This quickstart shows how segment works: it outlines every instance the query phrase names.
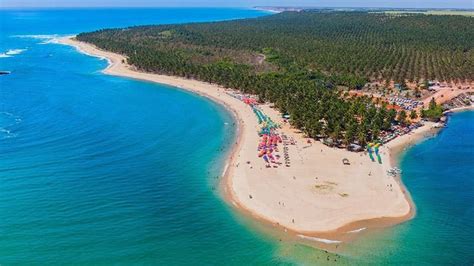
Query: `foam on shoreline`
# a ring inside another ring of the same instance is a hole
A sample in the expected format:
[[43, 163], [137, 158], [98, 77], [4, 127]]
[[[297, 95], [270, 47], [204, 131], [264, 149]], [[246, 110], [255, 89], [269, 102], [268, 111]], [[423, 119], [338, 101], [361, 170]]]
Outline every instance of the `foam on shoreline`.
[[321, 242], [327, 244], [337, 244], [342, 243], [342, 241], [336, 240], [325, 239], [323, 238], [311, 237], [303, 235], [299, 235], [297, 236], [303, 239], [314, 241]]
[[362, 231], [368, 229], [365, 227], [361, 227], [363, 228], [360, 228], [346, 232], [349, 233], [358, 233]]

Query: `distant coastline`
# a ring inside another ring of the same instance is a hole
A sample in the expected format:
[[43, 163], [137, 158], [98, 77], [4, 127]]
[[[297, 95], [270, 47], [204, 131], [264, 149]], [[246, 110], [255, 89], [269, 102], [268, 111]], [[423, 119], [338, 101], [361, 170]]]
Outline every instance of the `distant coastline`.
[[[397, 138], [381, 148], [382, 164], [371, 162], [367, 155], [328, 147], [319, 142], [307, 143], [307, 139], [300, 132], [283, 122], [281, 115], [267, 104], [261, 106], [262, 110], [274, 121], [282, 124], [281, 133], [295, 140], [296, 145], [289, 147], [289, 155], [292, 160], [292, 167], [265, 168], [263, 161], [256, 156], [256, 146], [259, 140], [256, 132], [259, 128], [255, 115], [250, 107], [231, 95], [236, 92], [208, 83], [171, 76], [139, 72], [127, 64], [124, 56], [98, 49], [92, 45], [77, 41], [73, 37], [60, 38], [59, 43], [73, 46], [83, 53], [108, 60], [109, 66], [102, 71], [107, 74], [167, 84], [205, 96], [223, 105], [234, 114], [237, 122], [238, 137], [224, 170], [224, 196], [231, 204], [244, 212], [274, 227], [280, 228], [305, 241], [315, 242], [311, 239], [324, 239], [316, 244], [328, 246], [349, 241], [358, 235], [362, 228], [373, 228], [389, 226], [413, 218], [415, 207], [408, 192], [398, 177], [388, 175], [386, 171], [397, 165], [397, 157], [404, 148], [436, 133], [432, 123], [428, 123], [409, 134]], [[350, 161], [350, 165], [343, 165], [341, 161], [344, 157]]]
[[301, 8], [291, 7], [281, 7], [263, 6], [255, 6], [254, 9], [259, 10], [275, 13], [279, 13], [288, 11], [292, 11], [299, 12], [305, 9]]
[[254, 9], [259, 10], [265, 11], [273, 13], [290, 12], [314, 11], [329, 12], [352, 11], [357, 11], [375, 13], [383, 13], [395, 15], [406, 14], [415, 14], [438, 15], [452, 15], [467, 16], [474, 17], [474, 9], [466, 8], [390, 8], [368, 7], [314, 7], [306, 6], [308, 7], [288, 6], [255, 6]]
[[473, 8], [422, 8], [398, 8], [392, 7], [394, 8], [384, 7], [369, 7], [371, 6], [363, 7], [352, 7], [348, 6], [334, 7], [329, 6], [325, 7], [321, 6], [254, 6], [253, 8], [261, 10], [272, 10], [281, 12], [288, 11], [318, 10], [324, 10], [345, 11], [343, 10], [351, 11], [355, 10], [366, 11], [398, 11], [415, 12], [438, 11], [461, 11], [474, 12]]

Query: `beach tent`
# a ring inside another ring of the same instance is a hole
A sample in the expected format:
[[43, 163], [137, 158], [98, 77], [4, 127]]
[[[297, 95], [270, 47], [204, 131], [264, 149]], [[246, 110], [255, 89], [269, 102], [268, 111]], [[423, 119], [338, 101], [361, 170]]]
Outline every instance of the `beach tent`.
[[354, 143], [351, 143], [348, 147], [349, 150], [352, 151], [358, 152], [363, 150], [363, 148], [361, 146]]
[[373, 143], [369, 143], [367, 146], [367, 151], [371, 160], [371, 161], [375, 161], [374, 157], [373, 156], [373, 152], [372, 148], [374, 144]]
[[328, 145], [326, 146], [331, 146], [331, 147], [335, 145], [333, 144], [335, 144], [333, 139], [331, 138], [327, 138], [323, 140], [323, 144]]

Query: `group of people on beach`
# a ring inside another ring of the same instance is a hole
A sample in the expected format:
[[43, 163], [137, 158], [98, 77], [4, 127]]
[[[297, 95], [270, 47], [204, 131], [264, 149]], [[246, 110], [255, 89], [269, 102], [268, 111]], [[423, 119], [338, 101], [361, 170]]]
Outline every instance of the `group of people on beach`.
[[285, 134], [282, 134], [283, 146], [283, 154], [285, 162], [285, 166], [288, 167], [292, 166], [291, 165], [291, 163], [289, 155], [289, 149], [288, 145], [291, 144], [295, 146], [293, 138], [290, 142]]
[[277, 167], [282, 164], [279, 160], [280, 158], [279, 152], [280, 152], [278, 145], [282, 143], [284, 145], [283, 149], [285, 164], [285, 166], [290, 167], [289, 149], [288, 144], [296, 145], [294, 139], [289, 140], [287, 136], [282, 133], [281, 137], [277, 130], [280, 126], [275, 123], [266, 115], [263, 112], [258, 106], [257, 101], [252, 97], [242, 94], [228, 91], [227, 94], [243, 102], [251, 107], [256, 116], [261, 127], [260, 131], [258, 132], [260, 139], [257, 149], [258, 157], [264, 160], [266, 168]]
[[270, 134], [264, 134], [261, 136], [261, 140], [258, 146], [258, 156], [262, 158], [265, 162], [267, 168], [270, 168], [272, 163], [274, 166], [272, 167], [278, 167], [279, 163], [278, 160], [280, 156], [275, 154], [275, 156], [273, 153], [279, 152], [278, 147], [278, 143], [281, 143], [282, 141], [281, 137], [273, 130], [271, 130]]

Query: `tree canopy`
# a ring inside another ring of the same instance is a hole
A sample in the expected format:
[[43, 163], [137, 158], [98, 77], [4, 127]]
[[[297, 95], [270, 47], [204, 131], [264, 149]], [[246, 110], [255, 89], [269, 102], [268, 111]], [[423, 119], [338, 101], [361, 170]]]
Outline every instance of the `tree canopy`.
[[394, 110], [389, 111], [383, 106], [376, 106], [369, 97], [349, 97], [336, 88], [337, 84], [359, 89], [369, 80], [408, 80], [427, 79], [450, 80], [472, 80], [474, 73], [474, 18], [458, 16], [438, 16], [416, 15], [397, 16], [360, 12], [284, 12], [279, 14], [259, 18], [209, 23], [195, 23], [175, 25], [144, 26], [121, 29], [111, 29], [79, 34], [76, 39], [94, 44], [101, 48], [126, 55], [129, 63], [144, 71], [174, 75], [206, 81], [257, 95], [261, 100], [273, 102], [282, 112], [290, 114], [292, 123], [312, 137], [327, 136], [349, 143], [355, 141], [362, 143], [376, 139], [381, 130], [389, 129], [392, 122], [397, 118], [406, 119], [406, 113], [399, 118]]
[[422, 117], [429, 120], [436, 121], [443, 115], [443, 109], [441, 105], [439, 105], [436, 103], [434, 98], [433, 97], [430, 101], [428, 109], [424, 110], [422, 110]]
[[[311, 12], [288, 12], [259, 18], [209, 23], [202, 23], [137, 27], [132, 28], [100, 31], [90, 34], [79, 34], [79, 39], [91, 41], [101, 46], [128, 54], [131, 62], [145, 68], [190, 73], [187, 65], [200, 65], [217, 62], [227, 59], [237, 63], [250, 65], [260, 71], [275, 70], [285, 71], [299, 69], [322, 72], [330, 76], [333, 83], [356, 87], [364, 84], [367, 79], [384, 80], [392, 80], [402, 83], [406, 80], [435, 79], [444, 81], [473, 79], [474, 75], [474, 18], [459, 16], [439, 16], [415, 14], [400, 16], [360, 12]], [[264, 64], [258, 64], [263, 61], [261, 56], [265, 57]]]

